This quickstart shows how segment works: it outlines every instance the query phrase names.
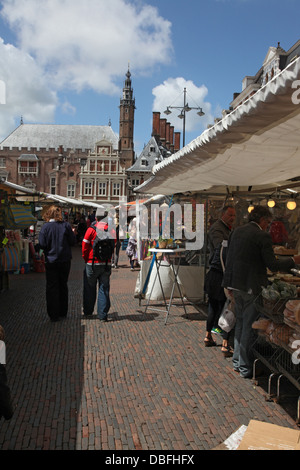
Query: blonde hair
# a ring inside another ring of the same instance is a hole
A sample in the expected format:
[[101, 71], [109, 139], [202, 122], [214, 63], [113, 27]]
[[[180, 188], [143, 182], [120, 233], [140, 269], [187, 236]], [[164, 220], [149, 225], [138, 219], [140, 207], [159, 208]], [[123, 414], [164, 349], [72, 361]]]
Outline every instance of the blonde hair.
[[60, 207], [54, 205], [52, 206], [51, 206], [44, 211], [42, 216], [45, 221], [48, 222], [49, 222], [50, 219], [54, 219], [56, 221], [63, 221], [62, 212]]

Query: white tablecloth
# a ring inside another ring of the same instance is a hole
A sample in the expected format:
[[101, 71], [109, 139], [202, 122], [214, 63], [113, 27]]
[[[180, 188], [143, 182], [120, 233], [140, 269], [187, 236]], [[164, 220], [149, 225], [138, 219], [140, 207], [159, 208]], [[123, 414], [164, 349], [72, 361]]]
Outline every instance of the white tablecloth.
[[[204, 267], [198, 266], [179, 266], [178, 279], [183, 296], [192, 301], [198, 301], [203, 299], [204, 271]], [[174, 276], [172, 269], [166, 261], [162, 261], [161, 266], [159, 271], [164, 291], [165, 298], [168, 299], [170, 296], [173, 284]], [[151, 260], [145, 260], [140, 262], [141, 269], [138, 276], [135, 291], [135, 296], [137, 297], [142, 293], [143, 289], [151, 263]], [[151, 296], [151, 300], [163, 300], [163, 297], [158, 277], [157, 278]], [[157, 271], [155, 262], [154, 262], [148, 285], [145, 294], [145, 298], [148, 299], [150, 294]], [[174, 298], [180, 297], [180, 295], [177, 287], [175, 285]]]

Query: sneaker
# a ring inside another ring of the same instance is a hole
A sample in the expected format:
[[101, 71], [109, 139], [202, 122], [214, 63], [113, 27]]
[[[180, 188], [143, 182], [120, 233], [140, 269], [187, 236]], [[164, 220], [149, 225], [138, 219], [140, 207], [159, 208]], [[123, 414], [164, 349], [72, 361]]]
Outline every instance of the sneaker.
[[218, 327], [216, 327], [212, 329], [211, 332], [215, 334], [221, 335], [222, 334], [222, 330]]

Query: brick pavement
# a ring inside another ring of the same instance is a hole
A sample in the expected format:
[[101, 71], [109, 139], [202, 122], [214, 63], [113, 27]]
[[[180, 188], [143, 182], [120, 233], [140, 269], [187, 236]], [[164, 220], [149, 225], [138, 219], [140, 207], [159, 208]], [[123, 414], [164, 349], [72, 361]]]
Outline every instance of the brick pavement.
[[58, 323], [49, 323], [45, 307], [45, 274], [34, 273], [10, 276], [10, 291], [0, 294], [0, 322], [6, 330], [7, 366], [9, 381], [16, 409], [11, 421], [0, 420], [0, 449], [21, 450], [178, 450], [191, 451], [212, 449], [243, 424], [247, 425], [250, 419], [256, 419], [296, 429], [294, 417], [279, 404], [265, 400], [264, 389], [251, 381], [242, 379], [232, 372], [231, 360], [222, 358], [219, 348], [203, 348], [206, 315], [189, 305], [187, 317], [179, 306], [171, 311], [167, 325], [164, 325], [164, 314], [149, 310], [146, 315], [133, 295], [137, 272], [131, 272], [125, 253], [121, 251], [121, 267], [113, 272], [111, 284], [111, 321], [101, 325], [96, 318], [85, 319], [81, 316], [83, 263], [79, 250], [76, 246], [69, 280], [70, 302], [68, 318]]

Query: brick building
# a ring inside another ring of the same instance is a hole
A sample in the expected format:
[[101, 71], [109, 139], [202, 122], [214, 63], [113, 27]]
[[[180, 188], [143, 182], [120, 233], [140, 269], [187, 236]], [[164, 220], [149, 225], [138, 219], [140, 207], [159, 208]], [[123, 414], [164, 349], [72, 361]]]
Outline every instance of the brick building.
[[245, 76], [242, 83], [242, 92], [233, 94], [233, 100], [230, 104], [230, 110], [235, 109], [256, 93], [261, 87], [265, 85], [276, 75], [290, 64], [294, 60], [300, 56], [300, 39], [286, 52], [278, 43], [277, 47], [270, 47], [265, 58], [261, 68], [257, 72], [254, 76]]
[[17, 184], [38, 191], [100, 203], [118, 203], [120, 197], [128, 196], [126, 169], [134, 163], [134, 144], [133, 139], [135, 102], [131, 82], [131, 75], [128, 69], [123, 90], [123, 97], [120, 101], [120, 123], [119, 138], [110, 126], [60, 125], [21, 124], [0, 144], [0, 177]]

